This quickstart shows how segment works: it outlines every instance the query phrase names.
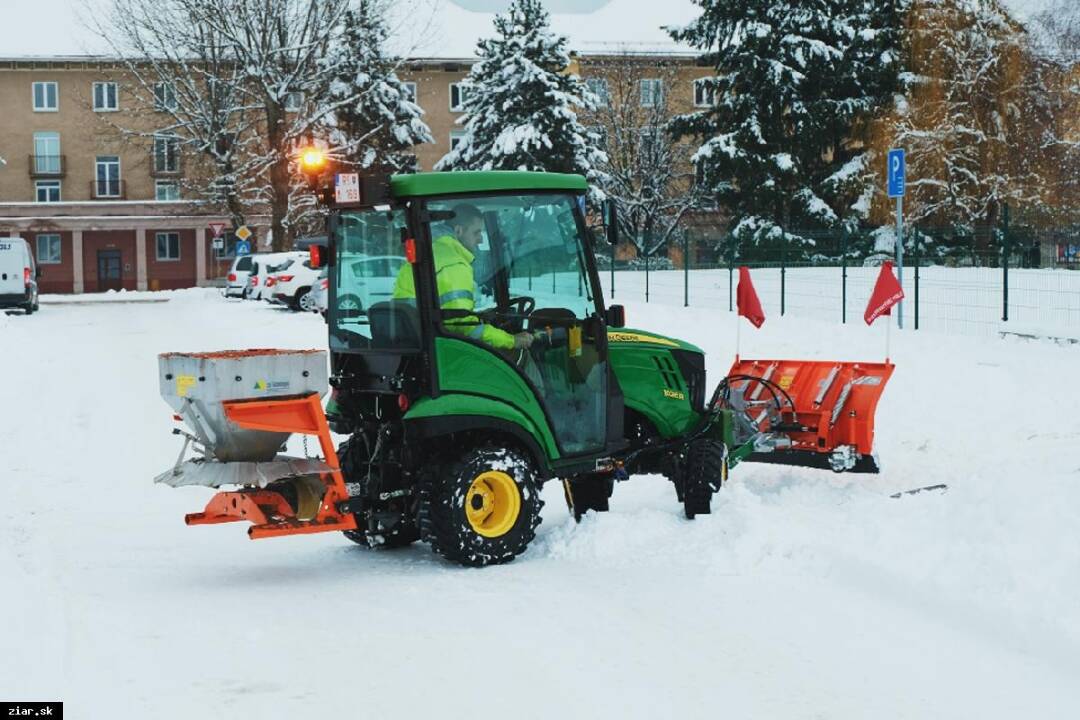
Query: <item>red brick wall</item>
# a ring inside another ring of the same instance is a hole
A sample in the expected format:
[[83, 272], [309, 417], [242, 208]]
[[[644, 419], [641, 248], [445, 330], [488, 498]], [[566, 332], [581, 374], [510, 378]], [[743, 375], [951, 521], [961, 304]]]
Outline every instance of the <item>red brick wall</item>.
[[59, 235], [61, 240], [60, 264], [43, 264], [38, 262], [37, 266], [41, 273], [38, 279], [39, 293], [72, 293], [74, 286], [74, 276], [72, 236], [70, 232], [50, 232], [46, 230], [41, 232], [24, 232], [23, 236], [29, 243], [37, 261], [37, 235]]
[[[146, 231], [147, 281], [148, 290], [165, 290], [192, 287], [196, 285], [196, 234], [194, 230], [161, 230], [151, 229]], [[177, 232], [180, 240], [180, 260], [170, 261], [157, 261], [157, 232]]]
[[121, 250], [122, 274], [122, 287], [126, 290], [135, 290], [137, 285], [135, 233], [133, 229], [125, 231], [84, 231], [83, 236], [84, 288], [86, 292], [100, 292], [97, 275], [97, 251], [105, 249], [117, 249]]

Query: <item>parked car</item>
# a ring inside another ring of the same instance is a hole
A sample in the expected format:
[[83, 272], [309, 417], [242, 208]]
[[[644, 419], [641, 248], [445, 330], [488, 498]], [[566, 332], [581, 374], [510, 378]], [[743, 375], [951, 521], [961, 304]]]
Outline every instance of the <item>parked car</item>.
[[346, 276], [342, 278], [342, 287], [338, 289], [337, 306], [339, 311], [362, 313], [368, 306], [391, 299], [399, 270], [407, 262], [403, 256], [358, 256], [351, 258], [344, 254], [341, 259], [343, 266], [343, 274], [348, 273], [351, 277]]
[[39, 309], [37, 278], [40, 274], [37, 268], [28, 243], [20, 237], [0, 238], [0, 308], [18, 307], [23, 309], [28, 315]]
[[226, 297], [238, 297], [245, 298], [250, 290], [250, 277], [255, 255], [243, 255], [235, 258], [227, 276], [227, 284], [225, 290]]
[[296, 258], [290, 260], [276, 273], [269, 278], [268, 283], [271, 294], [274, 301], [285, 305], [296, 311], [313, 312], [315, 308], [311, 292], [312, 286], [318, 281], [320, 272], [317, 268], [311, 268], [310, 259], [302, 259]]
[[280, 272], [283, 266], [294, 259], [305, 257], [307, 253], [297, 252], [285, 252], [281, 253], [266, 253], [255, 256], [251, 273], [250, 287], [248, 298], [257, 300], [261, 299], [270, 300], [272, 295], [271, 286], [268, 286], [268, 280], [275, 273]]
[[316, 311], [326, 320], [327, 319], [328, 301], [329, 296], [328, 287], [329, 282], [328, 275], [328, 267], [324, 266], [320, 269], [317, 281], [313, 285], [311, 291], [311, 298]]

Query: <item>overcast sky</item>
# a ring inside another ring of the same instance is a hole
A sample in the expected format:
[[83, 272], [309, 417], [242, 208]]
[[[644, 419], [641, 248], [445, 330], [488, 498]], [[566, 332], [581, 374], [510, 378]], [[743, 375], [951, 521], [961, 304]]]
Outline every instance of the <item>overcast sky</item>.
[[[89, 31], [81, 20], [86, 14], [84, 8], [87, 3], [101, 7], [107, 6], [109, 0], [0, 0], [0, 56], [49, 55], [75, 55], [98, 52], [108, 52], [102, 41]], [[587, 12], [607, 5], [610, 0], [544, 0], [552, 13]], [[510, 0], [429, 0], [433, 2], [453, 2], [468, 10], [490, 12], [505, 9]], [[1022, 17], [1045, 4], [1048, 0], [1004, 0]], [[628, 0], [654, 12], [663, 5], [663, 0]], [[620, 18], [628, 25], [627, 37], [634, 35], [629, 26], [641, 21], [642, 17], [629, 12]], [[490, 22], [483, 22], [476, 28], [475, 37], [491, 32]], [[617, 28], [608, 27], [605, 34], [610, 36]], [[468, 40], [467, 46], [472, 47], [472, 40]], [[652, 12], [641, 15], [651, 16]]]

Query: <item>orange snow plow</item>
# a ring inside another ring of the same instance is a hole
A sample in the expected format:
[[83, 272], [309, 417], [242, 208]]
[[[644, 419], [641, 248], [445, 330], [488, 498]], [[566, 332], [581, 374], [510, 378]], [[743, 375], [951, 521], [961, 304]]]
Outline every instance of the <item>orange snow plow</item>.
[[714, 402], [733, 409], [737, 435], [756, 438], [755, 445], [744, 461], [794, 465], [855, 472], [878, 472], [878, 466], [873, 454], [875, 409], [895, 366], [890, 363], [737, 359], [724, 383], [718, 388]]

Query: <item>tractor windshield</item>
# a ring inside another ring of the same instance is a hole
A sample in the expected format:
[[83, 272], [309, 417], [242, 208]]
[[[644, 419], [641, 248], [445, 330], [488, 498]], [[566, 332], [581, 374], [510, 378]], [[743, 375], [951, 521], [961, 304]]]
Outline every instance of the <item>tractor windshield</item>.
[[384, 312], [393, 296], [395, 281], [401, 269], [406, 263], [401, 240], [406, 218], [403, 210], [369, 210], [341, 213], [336, 239], [337, 255], [335, 264], [331, 269], [331, 299], [328, 305], [331, 350], [342, 350], [376, 348], [401, 349], [418, 349], [421, 343], [415, 313]]

